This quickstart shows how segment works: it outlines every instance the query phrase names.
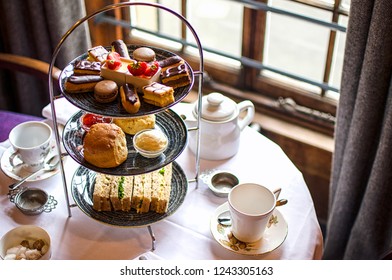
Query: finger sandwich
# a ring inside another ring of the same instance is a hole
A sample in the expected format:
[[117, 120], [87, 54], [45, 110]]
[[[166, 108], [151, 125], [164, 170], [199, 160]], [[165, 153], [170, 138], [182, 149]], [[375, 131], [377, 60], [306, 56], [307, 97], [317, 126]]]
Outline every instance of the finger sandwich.
[[167, 212], [170, 199], [172, 174], [172, 164], [170, 163], [159, 170], [143, 174], [132, 176], [115, 176], [97, 173], [94, 186], [93, 197], [93, 209], [97, 211], [136, 211], [136, 213], [146, 213], [150, 211], [162, 214]]
[[114, 176], [103, 174], [98, 173], [96, 176], [93, 195], [93, 209], [97, 211], [131, 211], [131, 201], [133, 185], [133, 177], [129, 176]]
[[112, 182], [110, 194], [110, 200], [114, 211], [125, 211], [127, 212], [131, 210], [131, 200], [133, 188], [133, 177], [129, 176], [113, 176], [114, 178]]
[[110, 199], [110, 193], [113, 176], [102, 174], [101, 175], [100, 173], [96, 175], [96, 179], [94, 188], [93, 197], [93, 209], [97, 211], [111, 211], [112, 209]]
[[169, 164], [159, 170], [152, 172], [152, 198], [150, 208], [150, 210], [159, 213], [166, 213], [168, 206], [170, 198], [171, 188], [172, 168], [172, 164]]
[[143, 174], [134, 176], [134, 185], [132, 197], [132, 201], [131, 205], [133, 209], [135, 209], [137, 213], [145, 213], [149, 212], [150, 208], [151, 198], [151, 173], [145, 173], [147, 174]]

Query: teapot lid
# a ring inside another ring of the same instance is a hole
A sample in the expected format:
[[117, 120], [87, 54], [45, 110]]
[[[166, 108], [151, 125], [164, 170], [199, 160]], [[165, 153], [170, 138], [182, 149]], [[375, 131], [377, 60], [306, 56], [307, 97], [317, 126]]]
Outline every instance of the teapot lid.
[[[202, 98], [202, 103], [201, 118], [212, 121], [224, 121], [230, 119], [234, 115], [236, 111], [237, 105], [234, 101], [220, 93], [216, 92], [213, 92]], [[194, 114], [197, 115], [197, 103], [194, 109]]]

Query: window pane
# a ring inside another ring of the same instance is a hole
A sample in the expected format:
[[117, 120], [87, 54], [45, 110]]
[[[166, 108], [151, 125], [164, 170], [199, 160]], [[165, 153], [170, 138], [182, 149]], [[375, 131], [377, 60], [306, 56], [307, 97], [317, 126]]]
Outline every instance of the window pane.
[[[198, 35], [203, 47], [223, 52], [232, 56], [239, 57], [241, 56], [242, 27], [243, 9], [242, 5], [231, 1], [223, 0], [188, 0], [188, 13], [187, 18], [194, 28]], [[195, 43], [195, 41], [192, 34], [188, 33], [188, 40]]]
[[[294, 73], [308, 79], [322, 82], [323, 78], [327, 51], [330, 29], [306, 21], [274, 13], [268, 13], [267, 24], [266, 45], [264, 51], [265, 64], [272, 67], [281, 69], [290, 73]], [[271, 0], [269, 5], [288, 11], [329, 22], [331, 18], [330, 12], [292, 2], [281, 0]]]
[[[171, 36], [177, 39], [181, 39], [181, 20], [179, 19], [174, 15], [168, 12], [162, 10], [160, 13], [160, 17], [159, 18], [161, 25], [160, 31], [165, 35], [167, 36]], [[161, 0], [160, 3], [161, 4], [166, 7], [169, 8], [178, 13], [181, 14], [181, 1], [165, 0]]]
[[[181, 45], [170, 40], [172, 39], [177, 40], [181, 40], [181, 20], [176, 15], [159, 8], [140, 5], [137, 5], [130, 8], [131, 16], [131, 21], [132, 25], [143, 30], [146, 30], [148, 33], [138, 30], [132, 30], [132, 36], [138, 36], [144, 39], [167, 45], [179, 49]], [[176, 12], [181, 14], [181, 1], [160, 0], [159, 3]], [[155, 3], [159, 2], [156, 0], [150, 0], [145, 2]], [[155, 35], [158, 34], [165, 37], [168, 39], [163, 39]]]
[[349, 9], [351, 2], [351, 0], [342, 0], [341, 3], [341, 7], [346, 8], [344, 9]]
[[[155, 8], [146, 6], [137, 5], [135, 6], [131, 6], [131, 24], [139, 28], [140, 28], [153, 32], [157, 32], [158, 28], [157, 21], [157, 12]], [[153, 3], [157, 1], [145, 1], [147, 2], [151, 2]], [[135, 2], [137, 1], [132, 1]]]

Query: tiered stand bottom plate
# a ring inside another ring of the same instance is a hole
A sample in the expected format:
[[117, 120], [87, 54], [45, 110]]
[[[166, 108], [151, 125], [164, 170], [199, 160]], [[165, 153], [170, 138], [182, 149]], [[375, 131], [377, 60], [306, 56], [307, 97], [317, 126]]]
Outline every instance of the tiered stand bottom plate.
[[173, 162], [173, 173], [172, 178], [171, 193], [167, 212], [163, 214], [159, 214], [151, 211], [147, 213], [137, 213], [133, 208], [130, 212], [118, 211], [97, 211], [93, 209], [93, 195], [96, 173], [82, 166], [77, 169], [72, 180], [71, 191], [74, 199], [78, 207], [89, 217], [101, 222], [115, 226], [128, 227], [142, 227], [150, 225], [166, 218], [174, 213], [184, 201], [188, 186], [188, 182], [185, 174], [179, 165], [175, 162]]

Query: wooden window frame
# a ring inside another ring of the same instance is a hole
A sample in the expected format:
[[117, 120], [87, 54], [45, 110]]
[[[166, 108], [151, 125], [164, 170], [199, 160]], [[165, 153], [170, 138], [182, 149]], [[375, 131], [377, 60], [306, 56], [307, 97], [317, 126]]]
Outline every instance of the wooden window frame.
[[[235, 99], [251, 99], [258, 112], [270, 115], [311, 129], [332, 136], [334, 131], [334, 123], [298, 112], [286, 109], [278, 102], [279, 98], [293, 98], [297, 104], [335, 116], [337, 102], [324, 96], [324, 92], [316, 94], [280, 81], [264, 75], [262, 71], [245, 65], [239, 69], [232, 68], [220, 65], [205, 59], [204, 67], [205, 73], [204, 78], [205, 82], [203, 86], [204, 92], [219, 91]], [[262, 62], [264, 41], [267, 12], [244, 6], [242, 48], [242, 57]], [[149, 44], [161, 47], [153, 42], [148, 42], [134, 38], [128, 38], [129, 30], [109, 23], [97, 23], [93, 21], [89, 23], [93, 45], [103, 45], [116, 39], [122, 39], [133, 44]], [[332, 12], [332, 22], [337, 23], [341, 14], [348, 15], [348, 11], [343, 11], [340, 7], [341, 0], [336, 0], [335, 6], [328, 6], [323, 1], [297, 0], [292, 1], [326, 10]], [[329, 41], [324, 78], [326, 84], [329, 80], [329, 74], [331, 70], [332, 58], [335, 46], [336, 31], [331, 30]], [[87, 13], [89, 14], [107, 5], [125, 1], [119, 0], [85, 0]], [[183, 49], [179, 54], [183, 56], [193, 68], [198, 69], [199, 61], [197, 57], [191, 55]], [[129, 21], [131, 15], [123, 9], [109, 12], [115, 19]], [[181, 12], [186, 16], [187, 10], [186, 0], [181, 0], [182, 8]], [[181, 31], [182, 39], [186, 40], [186, 27], [183, 23]], [[269, 0], [256, 0], [266, 4]]]

